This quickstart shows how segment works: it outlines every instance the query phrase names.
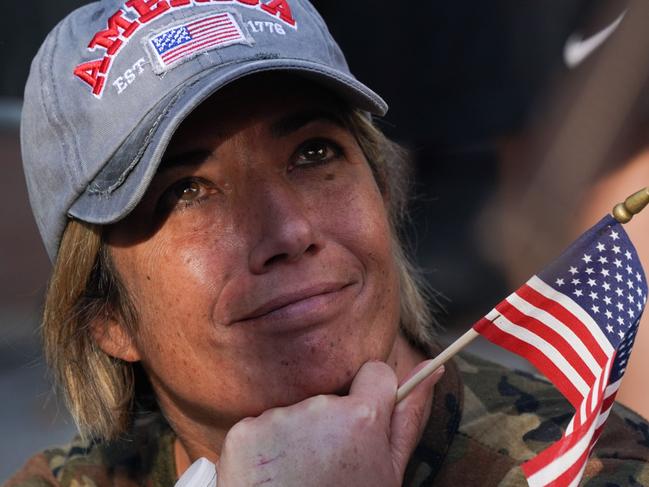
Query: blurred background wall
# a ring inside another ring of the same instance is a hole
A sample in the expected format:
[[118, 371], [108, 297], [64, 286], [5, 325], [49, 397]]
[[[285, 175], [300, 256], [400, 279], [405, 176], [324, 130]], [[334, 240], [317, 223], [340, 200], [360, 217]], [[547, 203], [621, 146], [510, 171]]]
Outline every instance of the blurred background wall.
[[[314, 0], [347, 55], [353, 72], [387, 99], [392, 108], [380, 125], [392, 137], [410, 148], [414, 157], [412, 223], [408, 231], [416, 255], [446, 311], [439, 317], [446, 330], [443, 340], [449, 340], [466, 329], [518, 283], [505, 266], [502, 226], [503, 187], [509, 188], [508, 206], [516, 205], [517, 191], [529, 170], [530, 127], [547, 112], [555, 93], [569, 75], [563, 56], [566, 41], [573, 32], [596, 32], [618, 16], [621, 3], [595, 0], [476, 0], [405, 2], [382, 0], [354, 0], [339, 2]], [[30, 62], [47, 32], [69, 11], [87, 2], [68, 0], [6, 0], [0, 18], [0, 204], [0, 392], [3, 413], [0, 417], [0, 483], [21, 465], [29, 454], [54, 443], [66, 441], [75, 431], [64, 409], [51, 393], [40, 353], [37, 332], [42, 297], [50, 267], [30, 212], [21, 168], [18, 136], [22, 92]], [[493, 358], [497, 352], [482, 343], [476, 350]], [[498, 355], [501, 361], [521, 365], [510, 357]], [[520, 267], [526, 269], [538, 265], [533, 259]], [[558, 245], [567, 237], [551, 235]]]

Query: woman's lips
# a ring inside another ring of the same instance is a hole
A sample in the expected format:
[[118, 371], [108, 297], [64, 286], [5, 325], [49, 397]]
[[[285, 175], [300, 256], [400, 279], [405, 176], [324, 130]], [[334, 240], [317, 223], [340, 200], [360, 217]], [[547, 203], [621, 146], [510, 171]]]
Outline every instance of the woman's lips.
[[229, 325], [259, 325], [266, 323], [284, 328], [290, 328], [306, 326], [325, 320], [334, 316], [348, 303], [345, 298], [353, 296], [352, 290], [356, 287], [354, 282], [347, 282], [343, 283], [326, 283], [314, 285], [295, 291], [280, 294], [258, 306], [254, 309], [231, 321]]

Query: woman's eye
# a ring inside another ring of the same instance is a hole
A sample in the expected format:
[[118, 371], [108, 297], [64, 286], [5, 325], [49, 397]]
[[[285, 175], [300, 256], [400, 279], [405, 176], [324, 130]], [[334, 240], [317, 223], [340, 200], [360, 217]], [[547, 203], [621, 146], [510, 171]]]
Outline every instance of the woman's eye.
[[313, 164], [324, 163], [337, 158], [342, 154], [342, 149], [336, 144], [332, 142], [324, 140], [314, 140], [304, 144], [297, 150], [295, 166]]
[[165, 192], [162, 199], [163, 207], [168, 210], [181, 209], [189, 207], [195, 204], [198, 204], [210, 196], [211, 192], [210, 188], [207, 183], [196, 179], [185, 179], [174, 184]]
[[174, 188], [174, 193], [177, 199], [183, 202], [189, 202], [194, 200], [200, 196], [201, 188], [199, 184], [195, 181], [188, 181], [176, 185]]

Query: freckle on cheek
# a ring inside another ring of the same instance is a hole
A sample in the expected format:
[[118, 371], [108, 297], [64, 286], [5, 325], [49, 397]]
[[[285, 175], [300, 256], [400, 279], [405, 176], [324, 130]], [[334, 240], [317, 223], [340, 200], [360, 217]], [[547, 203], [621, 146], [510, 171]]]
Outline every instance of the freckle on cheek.
[[330, 181], [334, 180], [335, 179], [335, 175], [333, 174], [328, 174], [325, 176], [325, 180]]

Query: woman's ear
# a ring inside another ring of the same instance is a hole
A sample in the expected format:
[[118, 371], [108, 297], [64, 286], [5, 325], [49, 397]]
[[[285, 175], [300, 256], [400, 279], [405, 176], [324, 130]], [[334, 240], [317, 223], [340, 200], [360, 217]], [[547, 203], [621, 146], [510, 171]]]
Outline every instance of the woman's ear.
[[102, 319], [97, 319], [91, 326], [94, 339], [101, 349], [107, 354], [113, 357], [129, 362], [136, 362], [140, 360], [140, 353], [133, 336], [122, 324], [113, 318], [106, 318]]

